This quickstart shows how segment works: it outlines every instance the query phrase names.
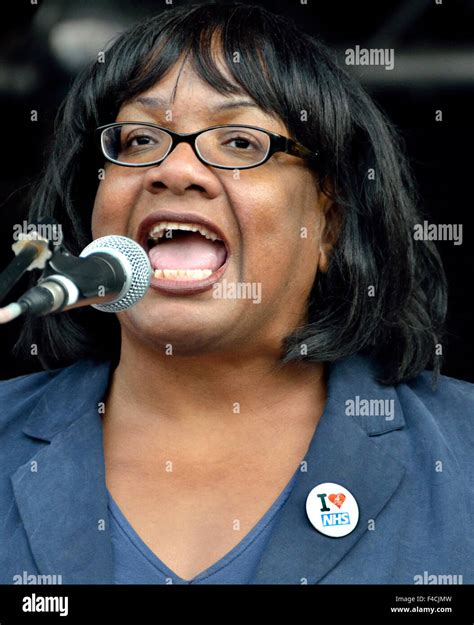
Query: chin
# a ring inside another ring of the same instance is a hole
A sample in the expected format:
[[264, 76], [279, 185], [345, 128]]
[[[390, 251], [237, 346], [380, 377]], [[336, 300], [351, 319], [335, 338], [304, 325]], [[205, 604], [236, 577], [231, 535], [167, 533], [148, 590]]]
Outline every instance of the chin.
[[166, 355], [171, 345], [173, 355], [200, 355], [204, 352], [214, 352], [222, 342], [223, 338], [229, 336], [236, 322], [235, 315], [229, 315], [226, 320], [222, 315], [212, 314], [210, 310], [183, 310], [183, 305], [161, 306], [156, 305], [150, 306], [137, 307], [121, 314], [119, 318], [123, 330], [136, 341], [147, 345]]

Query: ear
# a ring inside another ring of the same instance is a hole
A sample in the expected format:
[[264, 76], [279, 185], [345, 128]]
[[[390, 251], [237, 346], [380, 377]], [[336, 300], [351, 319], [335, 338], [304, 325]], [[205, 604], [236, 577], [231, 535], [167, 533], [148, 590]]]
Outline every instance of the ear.
[[318, 264], [318, 270], [325, 273], [328, 269], [331, 252], [339, 237], [343, 223], [341, 210], [333, 201], [329, 196], [321, 192], [319, 198], [319, 209], [321, 212], [321, 225], [320, 252]]

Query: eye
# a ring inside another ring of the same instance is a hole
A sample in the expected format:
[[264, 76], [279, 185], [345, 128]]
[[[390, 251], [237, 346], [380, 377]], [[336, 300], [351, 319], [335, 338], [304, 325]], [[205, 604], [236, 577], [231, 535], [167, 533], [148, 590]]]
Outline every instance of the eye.
[[157, 137], [143, 131], [136, 131], [131, 133], [126, 137], [122, 139], [122, 149], [126, 149], [132, 147], [146, 146], [153, 145], [157, 143]]
[[160, 146], [165, 142], [165, 138], [160, 130], [152, 127], [139, 125], [135, 126], [131, 125], [125, 125], [118, 128], [115, 133], [115, 148], [118, 153], [133, 153], [138, 151], [147, 150], [153, 147]]
[[233, 143], [234, 147], [243, 148], [247, 148], [253, 144], [249, 140], [244, 137], [237, 137], [230, 140], [229, 139], [229, 144]]
[[137, 136], [133, 138], [132, 138], [128, 141], [128, 145], [146, 145], [150, 143], [151, 143], [152, 139], [151, 137], [144, 135], [140, 135], [142, 136]]
[[258, 141], [255, 137], [241, 133], [231, 135], [222, 139], [222, 144], [229, 147], [247, 151], [250, 149], [260, 149], [261, 147]]

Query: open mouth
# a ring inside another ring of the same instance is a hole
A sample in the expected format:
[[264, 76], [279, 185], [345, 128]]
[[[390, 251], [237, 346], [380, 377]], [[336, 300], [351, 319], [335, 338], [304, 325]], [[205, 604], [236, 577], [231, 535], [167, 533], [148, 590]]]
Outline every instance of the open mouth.
[[151, 284], [165, 286], [175, 286], [179, 289], [201, 285], [208, 287], [222, 275], [228, 256], [226, 245], [219, 235], [208, 227], [201, 224], [190, 222], [157, 221], [147, 230], [146, 246], [153, 271], [154, 279]]

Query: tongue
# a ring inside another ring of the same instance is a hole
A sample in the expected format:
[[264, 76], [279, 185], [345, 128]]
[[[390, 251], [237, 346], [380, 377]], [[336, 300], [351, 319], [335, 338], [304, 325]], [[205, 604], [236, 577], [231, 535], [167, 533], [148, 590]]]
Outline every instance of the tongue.
[[204, 237], [200, 234], [196, 232], [169, 239], [164, 238], [149, 251], [149, 256], [153, 269], [210, 269], [215, 272], [224, 262], [226, 254], [224, 243], [217, 241], [212, 241]]

